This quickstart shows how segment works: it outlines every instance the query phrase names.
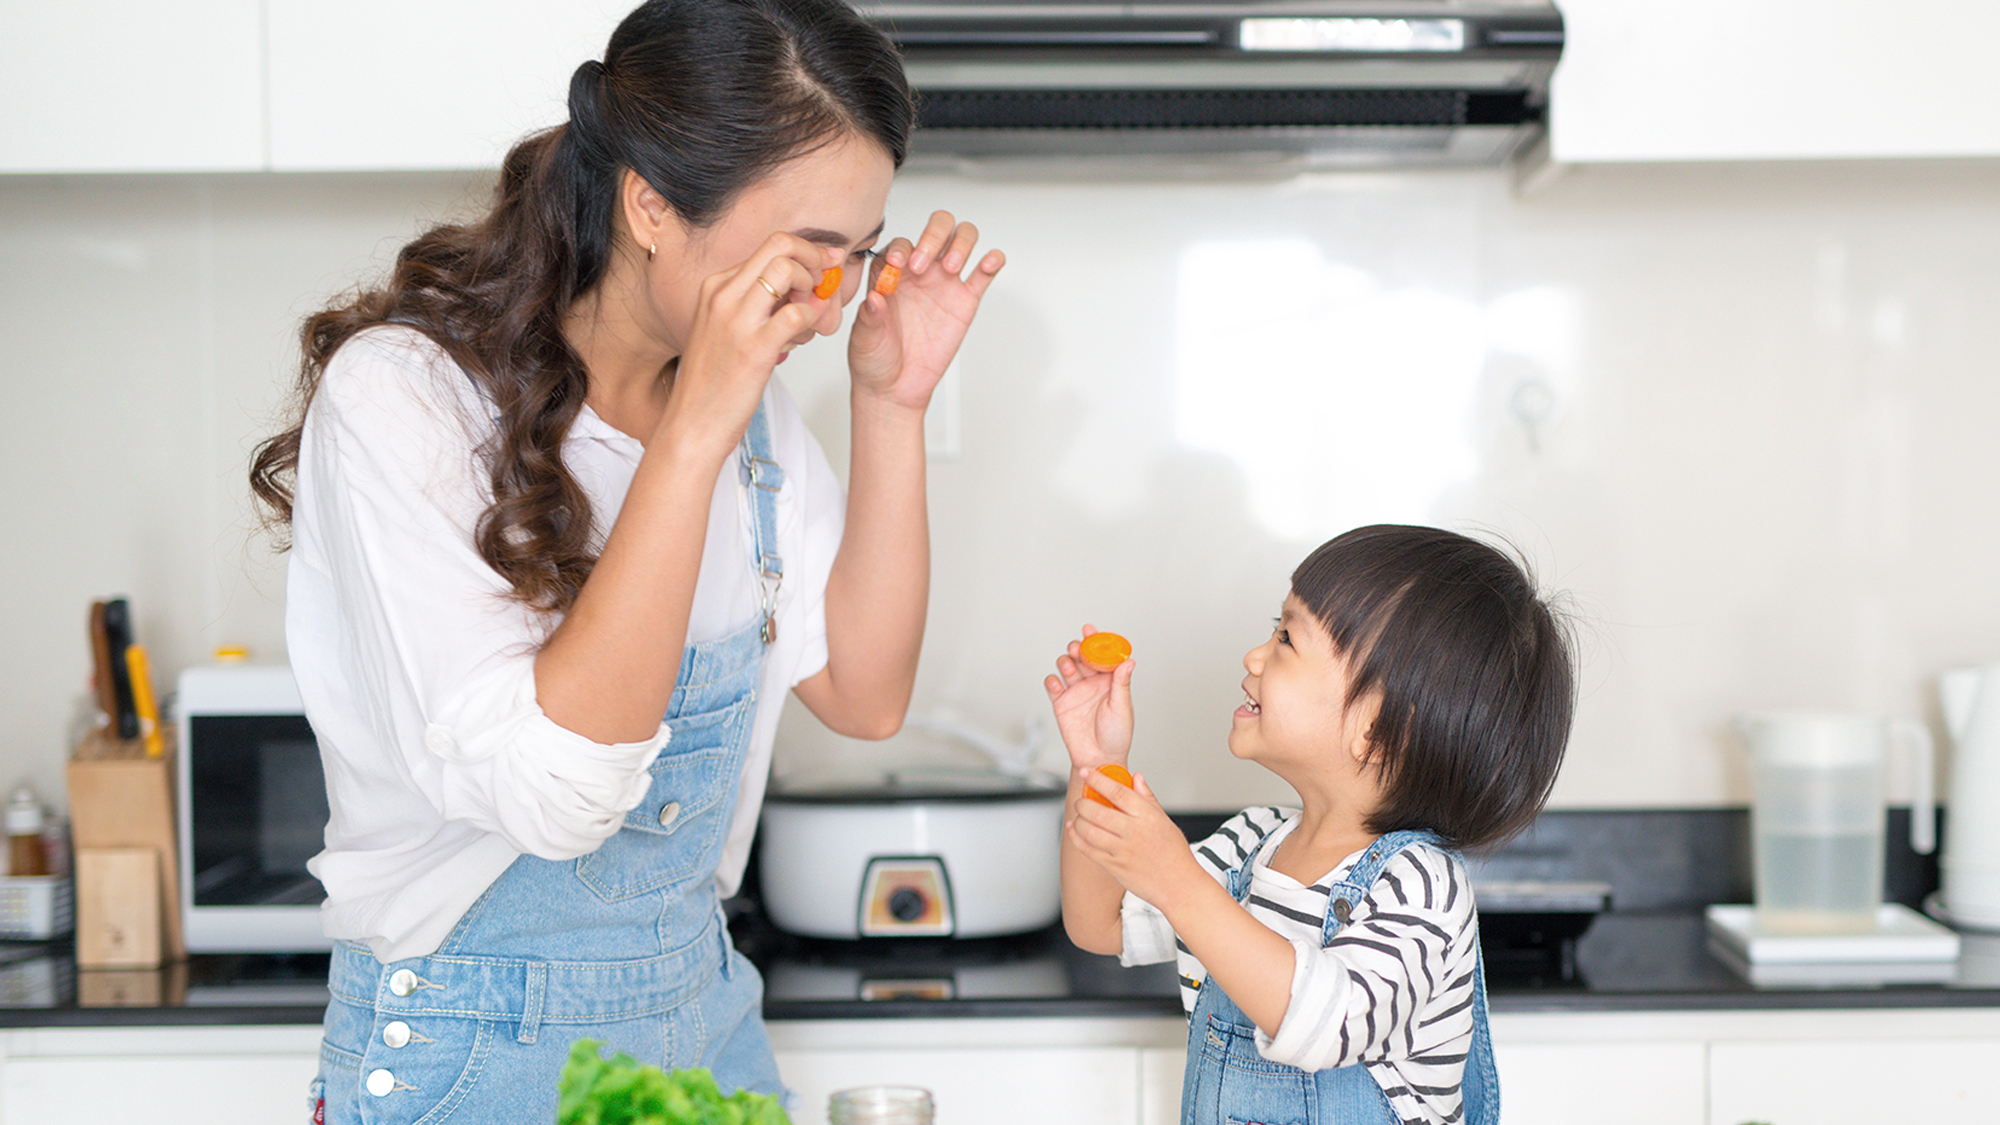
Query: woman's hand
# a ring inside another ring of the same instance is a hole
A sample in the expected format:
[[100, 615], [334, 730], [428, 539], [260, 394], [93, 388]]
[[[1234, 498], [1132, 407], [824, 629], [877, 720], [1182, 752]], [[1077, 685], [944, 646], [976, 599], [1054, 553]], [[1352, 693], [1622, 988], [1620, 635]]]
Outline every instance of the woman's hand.
[[[879, 255], [865, 282], [867, 287], [850, 336], [849, 362], [856, 389], [884, 397], [901, 406], [922, 410], [957, 351], [987, 289], [1006, 261], [998, 250], [987, 252], [965, 276], [978, 238], [977, 228], [938, 210], [915, 243], [897, 237]], [[902, 272], [892, 295], [876, 292], [875, 284], [885, 266]]]
[[[1080, 641], [1072, 641], [1057, 662], [1057, 673], [1046, 678], [1044, 685], [1049, 695], [1062, 739], [1075, 766], [1092, 768], [1126, 761], [1131, 745], [1134, 724], [1130, 685], [1135, 666], [1130, 657], [1110, 671], [1101, 671], [1082, 659]], [[1098, 630], [1086, 623], [1082, 636], [1094, 635]]]
[[777, 363], [797, 339], [809, 332], [830, 299], [811, 295], [824, 270], [840, 261], [840, 252], [783, 232], [770, 235], [746, 261], [703, 280], [688, 340], [677, 367], [673, 396], [705, 418], [711, 409], [737, 421], [731, 433], [738, 436], [753, 412]]

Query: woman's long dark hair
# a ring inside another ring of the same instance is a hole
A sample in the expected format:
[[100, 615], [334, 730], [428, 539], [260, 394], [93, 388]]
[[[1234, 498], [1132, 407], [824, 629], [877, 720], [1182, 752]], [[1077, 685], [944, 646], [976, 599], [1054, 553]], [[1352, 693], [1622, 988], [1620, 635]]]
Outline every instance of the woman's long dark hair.
[[360, 330], [387, 323], [409, 324], [435, 341], [480, 386], [498, 414], [498, 429], [484, 453], [493, 496], [475, 531], [475, 546], [525, 603], [545, 610], [567, 610], [594, 564], [591, 505], [561, 458], [562, 443], [586, 398], [587, 372], [561, 332], [566, 313], [600, 283], [615, 252], [615, 218], [623, 170], [636, 171], [692, 230], [715, 223], [746, 187], [792, 158], [849, 133], [873, 139], [901, 166], [915, 119], [913, 101], [894, 46], [840, 0], [648, 0], [619, 23], [601, 61], [584, 62], [571, 76], [568, 123], [528, 137], [507, 153], [490, 210], [476, 222], [436, 226], [401, 249], [386, 283], [308, 317], [302, 331], [303, 360], [283, 432], [258, 445], [251, 464], [250, 487], [283, 544], [287, 544], [304, 416], [332, 355]]

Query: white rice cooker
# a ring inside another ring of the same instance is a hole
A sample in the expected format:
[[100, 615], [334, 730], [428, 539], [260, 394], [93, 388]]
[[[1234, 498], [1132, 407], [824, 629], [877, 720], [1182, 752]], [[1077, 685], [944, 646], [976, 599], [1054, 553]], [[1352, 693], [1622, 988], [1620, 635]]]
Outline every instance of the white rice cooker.
[[917, 936], [975, 938], [1024, 933], [1049, 927], [1060, 918], [1059, 846], [1065, 794], [1065, 779], [1045, 772], [1021, 769], [916, 766], [803, 774], [774, 781], [766, 796], [760, 831], [759, 868], [763, 904], [770, 921], [781, 930], [802, 936], [841, 939]]

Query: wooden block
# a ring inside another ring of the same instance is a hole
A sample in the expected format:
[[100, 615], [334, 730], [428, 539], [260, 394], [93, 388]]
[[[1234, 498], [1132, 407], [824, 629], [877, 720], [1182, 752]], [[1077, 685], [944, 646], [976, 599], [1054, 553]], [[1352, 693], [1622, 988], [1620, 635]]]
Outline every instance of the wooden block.
[[80, 969], [77, 974], [77, 998], [80, 1007], [159, 1007], [163, 1000], [163, 971], [159, 969]]
[[123, 847], [119, 848], [78, 848], [75, 854], [77, 964], [79, 968], [152, 968], [162, 963], [159, 887], [160, 856], [150, 848]]
[[76, 973], [77, 1001], [80, 1007], [180, 1007], [186, 1003], [188, 967], [187, 962], [169, 962], [156, 969], [81, 969]]
[[78, 850], [97, 848], [145, 848], [154, 853], [162, 956], [175, 962], [187, 957], [180, 905], [177, 819], [175, 813], [175, 749], [169, 727], [164, 756], [148, 758], [141, 740], [119, 740], [100, 728], [77, 746], [67, 769], [72, 842]]

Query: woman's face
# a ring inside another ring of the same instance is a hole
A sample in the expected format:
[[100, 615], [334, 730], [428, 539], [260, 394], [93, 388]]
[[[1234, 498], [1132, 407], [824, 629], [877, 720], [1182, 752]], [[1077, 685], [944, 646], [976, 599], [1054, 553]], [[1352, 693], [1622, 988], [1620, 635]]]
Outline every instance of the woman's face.
[[[881, 237], [886, 201], [895, 169], [889, 155], [873, 140], [847, 133], [820, 147], [783, 164], [745, 189], [720, 220], [706, 229], [689, 232], [652, 277], [665, 283], [653, 287], [662, 333], [675, 356], [684, 350], [704, 279], [740, 265], [757, 252], [774, 232], [790, 233], [818, 246], [839, 250], [843, 274], [840, 289], [815, 322], [792, 343], [793, 347], [839, 330], [845, 306], [859, 290], [866, 274], [866, 254]], [[807, 267], [815, 273], [825, 264], [822, 260]], [[669, 248], [663, 241], [658, 250], [666, 256]], [[794, 292], [793, 299], [806, 299], [806, 293]]]

